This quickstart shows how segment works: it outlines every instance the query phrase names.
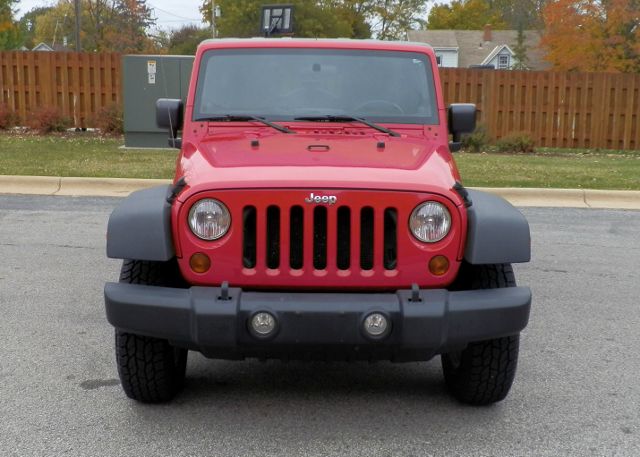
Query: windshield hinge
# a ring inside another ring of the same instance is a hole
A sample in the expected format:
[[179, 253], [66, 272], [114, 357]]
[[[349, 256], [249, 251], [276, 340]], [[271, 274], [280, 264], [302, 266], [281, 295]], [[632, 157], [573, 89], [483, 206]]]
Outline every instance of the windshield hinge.
[[176, 183], [171, 190], [170, 194], [167, 198], [166, 200], [169, 204], [173, 204], [173, 203], [179, 194], [184, 188], [187, 184], [186, 179], [183, 175]]
[[468, 207], [472, 206], [472, 201], [469, 197], [468, 191], [466, 189], [460, 182], [456, 181], [456, 182], [453, 187], [453, 191], [454, 189], [458, 195], [463, 199], [465, 207], [469, 208]]

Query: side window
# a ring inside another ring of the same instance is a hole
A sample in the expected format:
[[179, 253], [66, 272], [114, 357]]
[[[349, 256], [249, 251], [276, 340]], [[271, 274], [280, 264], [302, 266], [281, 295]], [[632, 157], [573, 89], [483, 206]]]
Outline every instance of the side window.
[[498, 69], [509, 69], [510, 67], [510, 56], [508, 55], [500, 55], [498, 59]]

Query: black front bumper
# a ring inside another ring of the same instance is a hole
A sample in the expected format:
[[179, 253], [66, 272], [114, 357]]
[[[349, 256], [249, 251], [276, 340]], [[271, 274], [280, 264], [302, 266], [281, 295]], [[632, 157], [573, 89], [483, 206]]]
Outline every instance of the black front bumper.
[[[429, 359], [436, 354], [465, 347], [466, 343], [516, 334], [528, 324], [532, 292], [526, 287], [450, 292], [443, 289], [419, 291], [419, 301], [411, 290], [400, 290], [395, 293], [326, 293], [246, 292], [238, 288], [198, 287], [179, 289], [121, 283], [108, 283], [105, 287], [106, 314], [109, 322], [120, 330], [169, 340], [174, 344], [197, 350], [209, 357], [233, 359], [249, 357], [268, 358], [386, 359], [400, 361]], [[278, 332], [270, 339], [258, 339], [248, 331], [248, 321], [258, 311], [269, 311], [278, 321]], [[385, 338], [378, 340], [366, 337], [362, 325], [364, 318], [373, 311], [381, 312], [391, 320], [391, 330]]]

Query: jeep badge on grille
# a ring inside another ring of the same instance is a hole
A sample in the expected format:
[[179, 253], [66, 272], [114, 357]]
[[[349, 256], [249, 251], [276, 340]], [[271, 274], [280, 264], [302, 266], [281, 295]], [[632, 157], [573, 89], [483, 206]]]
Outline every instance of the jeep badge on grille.
[[322, 203], [331, 205], [336, 203], [337, 201], [337, 197], [332, 195], [328, 196], [322, 196], [316, 195], [312, 192], [309, 196], [305, 198], [305, 202], [310, 203]]

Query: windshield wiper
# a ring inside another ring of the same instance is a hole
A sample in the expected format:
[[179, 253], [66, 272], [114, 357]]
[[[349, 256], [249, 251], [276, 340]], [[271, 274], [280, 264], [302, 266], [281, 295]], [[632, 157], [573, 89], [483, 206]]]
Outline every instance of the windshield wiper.
[[340, 122], [359, 122], [368, 126], [381, 132], [386, 133], [394, 137], [398, 137], [401, 135], [399, 133], [374, 123], [363, 118], [347, 115], [319, 115], [315, 116], [307, 116], [297, 117], [293, 120], [308, 121]]
[[224, 115], [203, 116], [195, 119], [195, 121], [239, 121], [239, 122], [252, 120], [256, 121], [273, 128], [279, 131], [285, 133], [290, 134], [297, 133], [285, 127], [271, 122], [261, 117], [253, 115], [243, 114], [222, 114]]

